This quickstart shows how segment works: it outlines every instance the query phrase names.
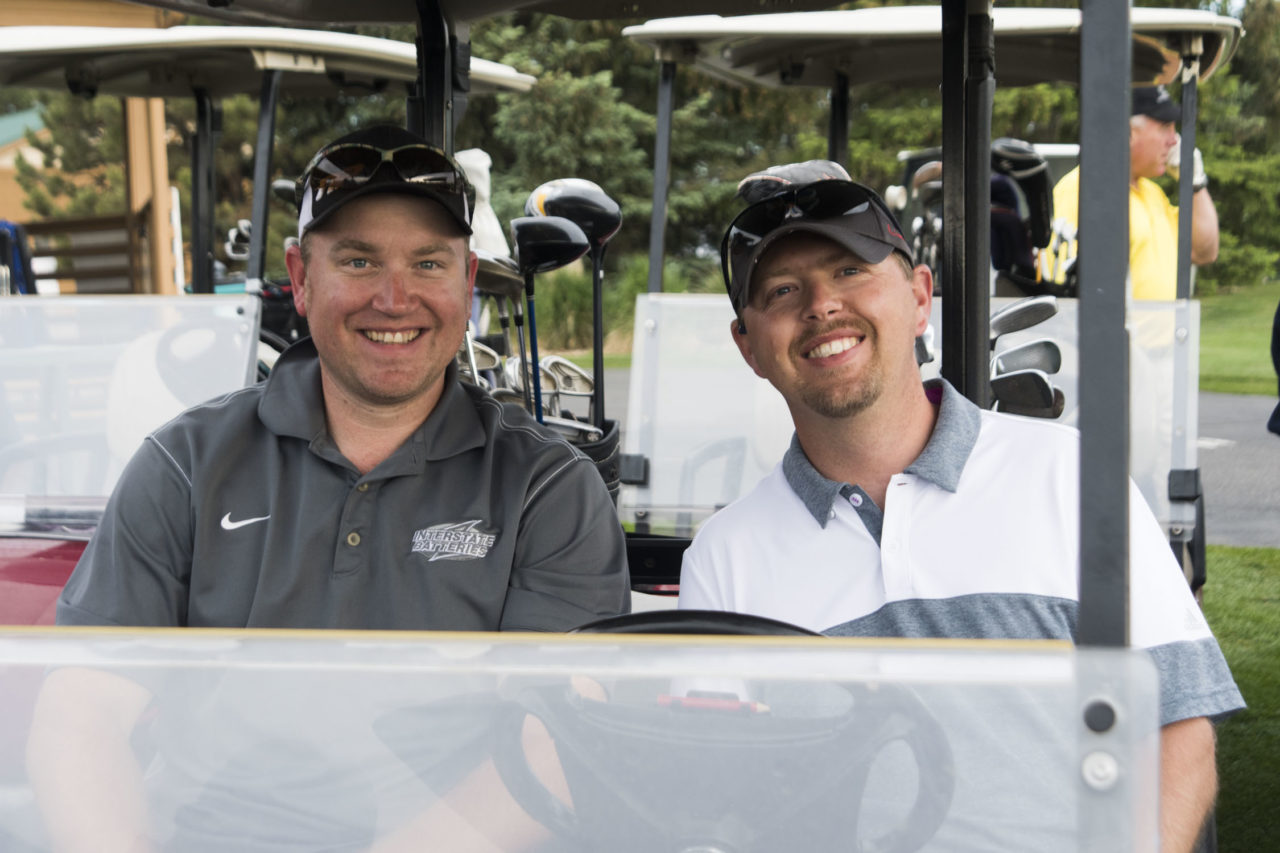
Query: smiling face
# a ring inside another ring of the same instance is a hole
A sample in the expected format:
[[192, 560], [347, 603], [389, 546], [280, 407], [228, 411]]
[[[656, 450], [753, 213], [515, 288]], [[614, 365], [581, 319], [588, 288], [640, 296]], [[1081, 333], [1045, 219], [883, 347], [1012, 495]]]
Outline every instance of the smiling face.
[[430, 409], [440, 395], [446, 369], [461, 344], [470, 310], [476, 260], [456, 225], [437, 204], [418, 197], [395, 194], [377, 194], [355, 199], [333, 213], [320, 229], [308, 233], [307, 259], [294, 247], [286, 255], [296, 308], [308, 321], [320, 359], [327, 405], [336, 394], [352, 405], [380, 408], [419, 404]]
[[908, 274], [904, 265], [894, 254], [877, 264], [869, 264], [839, 244], [812, 234], [799, 233], [779, 240], [761, 259], [752, 277], [750, 301], [742, 316], [745, 333], [732, 324], [734, 339], [749, 365], [782, 393], [796, 421], [815, 416], [831, 419], [850, 418], [877, 404], [889, 389], [919, 388], [920, 382], [913, 341], [927, 326], [931, 303], [932, 279], [927, 267], [917, 267]]

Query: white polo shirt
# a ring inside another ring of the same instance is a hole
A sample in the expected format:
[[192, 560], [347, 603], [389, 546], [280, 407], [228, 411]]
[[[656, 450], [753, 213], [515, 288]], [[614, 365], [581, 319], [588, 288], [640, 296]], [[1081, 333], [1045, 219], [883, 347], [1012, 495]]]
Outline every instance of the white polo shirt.
[[[980, 410], [942, 380], [926, 386], [940, 411], [933, 435], [918, 459], [889, 482], [883, 513], [857, 485], [829, 481], [814, 469], [795, 438], [783, 461], [748, 494], [709, 518], [684, 556], [679, 607], [760, 614], [831, 635], [945, 638], [1074, 639], [1078, 604], [1079, 525], [1078, 432], [1062, 425]], [[1150, 509], [1130, 482], [1131, 644], [1151, 651], [1161, 675], [1162, 724], [1190, 717], [1222, 715], [1244, 706], [1214, 638]]]

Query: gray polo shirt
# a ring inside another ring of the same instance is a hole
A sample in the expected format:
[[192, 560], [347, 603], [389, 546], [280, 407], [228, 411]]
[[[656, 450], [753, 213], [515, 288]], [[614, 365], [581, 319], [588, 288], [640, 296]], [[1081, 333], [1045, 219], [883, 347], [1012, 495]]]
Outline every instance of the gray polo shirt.
[[148, 437], [126, 468], [106, 508], [105, 516], [58, 601], [57, 622], [66, 625], [99, 625], [468, 630], [562, 630], [628, 609], [629, 587], [624, 538], [603, 481], [590, 460], [521, 411], [449, 376], [437, 407], [407, 441], [377, 467], [364, 476], [339, 451], [326, 429], [318, 358], [311, 341], [303, 341], [283, 354], [267, 382], [229, 394], [187, 411]]

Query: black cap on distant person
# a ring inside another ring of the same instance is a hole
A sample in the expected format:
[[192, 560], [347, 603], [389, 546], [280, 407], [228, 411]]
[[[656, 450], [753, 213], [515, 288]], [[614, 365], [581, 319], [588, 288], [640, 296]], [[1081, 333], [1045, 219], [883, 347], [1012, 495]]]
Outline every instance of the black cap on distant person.
[[1132, 88], [1132, 106], [1131, 115], [1143, 115], [1162, 123], [1176, 122], [1181, 116], [1181, 111], [1178, 105], [1169, 94], [1164, 86], [1144, 86]]
[[454, 159], [407, 129], [391, 125], [382, 125], [357, 130], [326, 145], [319, 150], [295, 185], [295, 199], [299, 207], [298, 238], [317, 226], [343, 205], [357, 198], [376, 193], [395, 193], [417, 195], [438, 202], [466, 235], [470, 235], [474, 192], [461, 167]]
[[820, 180], [787, 188], [747, 208], [731, 224], [722, 242], [722, 268], [727, 289], [736, 313], [741, 316], [750, 299], [750, 280], [761, 257], [779, 239], [787, 235], [803, 232], [825, 237], [846, 248], [868, 263], [879, 263], [896, 250], [914, 264], [914, 255], [896, 219], [876, 192], [865, 185], [845, 180]]

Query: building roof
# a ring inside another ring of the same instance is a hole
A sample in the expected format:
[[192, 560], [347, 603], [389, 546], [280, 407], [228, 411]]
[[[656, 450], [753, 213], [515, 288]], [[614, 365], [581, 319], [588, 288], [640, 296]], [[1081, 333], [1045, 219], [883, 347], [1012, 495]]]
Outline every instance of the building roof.
[[0, 114], [0, 147], [6, 146], [23, 138], [26, 130], [39, 131], [44, 127], [38, 108], [30, 108], [30, 109]]

